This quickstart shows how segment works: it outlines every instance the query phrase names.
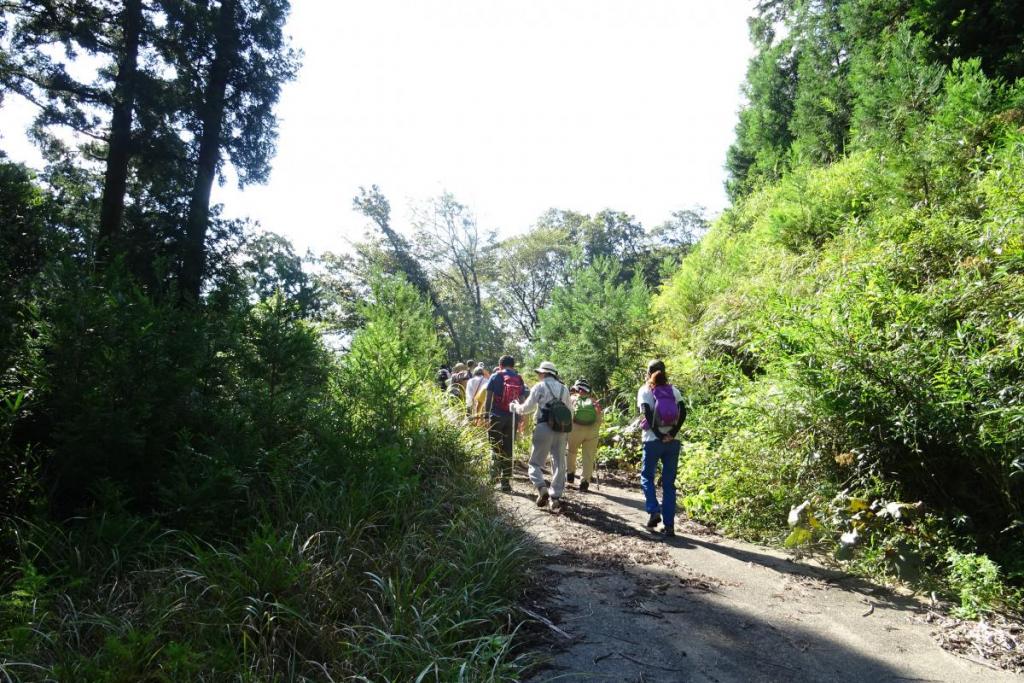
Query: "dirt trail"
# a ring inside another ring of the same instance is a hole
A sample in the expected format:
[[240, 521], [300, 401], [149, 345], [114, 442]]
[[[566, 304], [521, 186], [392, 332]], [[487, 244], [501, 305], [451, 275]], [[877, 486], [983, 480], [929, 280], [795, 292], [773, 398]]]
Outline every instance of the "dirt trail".
[[721, 538], [697, 524], [677, 520], [677, 538], [668, 540], [646, 531], [642, 495], [636, 486], [606, 483], [584, 494], [568, 489], [566, 510], [559, 516], [534, 506], [532, 486], [519, 474], [512, 494], [500, 497], [514, 519], [537, 540], [546, 560], [539, 585], [527, 610], [551, 619], [541, 654], [549, 663], [530, 680], [693, 681], [988, 681], [1022, 681], [1022, 677], [963, 659], [941, 649], [934, 641], [927, 608], [919, 602], [843, 574], [789, 560], [783, 552]]

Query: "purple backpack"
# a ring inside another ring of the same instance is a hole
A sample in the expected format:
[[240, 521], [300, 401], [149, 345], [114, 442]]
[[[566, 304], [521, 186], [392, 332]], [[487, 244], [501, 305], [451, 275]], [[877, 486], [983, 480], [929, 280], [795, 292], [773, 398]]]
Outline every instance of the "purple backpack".
[[653, 393], [655, 401], [654, 410], [654, 427], [669, 427], [675, 425], [679, 417], [679, 410], [673, 389], [671, 384], [654, 386]]

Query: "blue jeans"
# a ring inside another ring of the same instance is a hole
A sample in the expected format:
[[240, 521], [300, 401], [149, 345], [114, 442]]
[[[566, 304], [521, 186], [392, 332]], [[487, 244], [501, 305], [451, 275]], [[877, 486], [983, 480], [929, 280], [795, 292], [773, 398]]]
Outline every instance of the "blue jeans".
[[[665, 526], [673, 528], [676, 503], [676, 491], [675, 482], [681, 445], [677, 439], [667, 443], [656, 440], [643, 442], [641, 486], [646, 502], [646, 511], [650, 514], [661, 513]], [[663, 504], [659, 507], [656, 495], [655, 486], [657, 467], [660, 460], [662, 467]]]

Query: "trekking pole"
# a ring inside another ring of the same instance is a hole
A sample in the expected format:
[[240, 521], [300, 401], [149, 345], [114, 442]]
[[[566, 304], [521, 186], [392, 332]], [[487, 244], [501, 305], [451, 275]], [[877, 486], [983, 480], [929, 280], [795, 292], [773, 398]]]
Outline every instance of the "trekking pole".
[[511, 466], [511, 476], [514, 476], [515, 464], [515, 449], [517, 433], [516, 418], [516, 414], [513, 410], [512, 415], [512, 443]]

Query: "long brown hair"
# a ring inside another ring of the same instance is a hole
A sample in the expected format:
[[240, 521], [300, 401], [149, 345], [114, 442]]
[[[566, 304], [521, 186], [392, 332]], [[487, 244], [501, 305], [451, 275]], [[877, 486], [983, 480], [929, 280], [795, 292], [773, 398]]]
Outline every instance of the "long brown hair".
[[650, 389], [652, 389], [656, 386], [664, 385], [668, 383], [668, 379], [665, 370], [658, 370], [653, 373], [650, 376], [647, 383]]

